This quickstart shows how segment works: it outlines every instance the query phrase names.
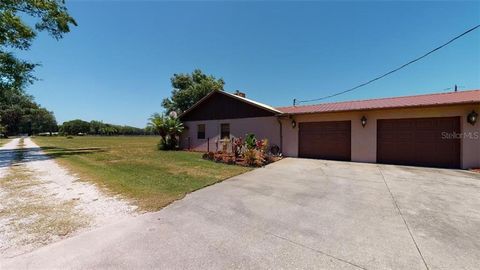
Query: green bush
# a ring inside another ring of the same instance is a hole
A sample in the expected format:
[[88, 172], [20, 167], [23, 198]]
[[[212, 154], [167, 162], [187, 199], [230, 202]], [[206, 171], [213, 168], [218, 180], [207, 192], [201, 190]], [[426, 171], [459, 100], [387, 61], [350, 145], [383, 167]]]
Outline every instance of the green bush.
[[166, 137], [161, 137], [159, 142], [157, 145], [158, 150], [175, 150], [178, 148], [178, 144], [176, 138], [174, 139], [167, 135]]
[[160, 140], [157, 145], [157, 149], [160, 150], [168, 150], [166, 149], [167, 147], [167, 146], [164, 138], [162, 137], [161, 136]]
[[246, 134], [245, 141], [245, 143], [247, 147], [247, 149], [255, 149], [256, 147], [256, 140], [257, 142], [255, 135], [250, 133], [248, 134]]

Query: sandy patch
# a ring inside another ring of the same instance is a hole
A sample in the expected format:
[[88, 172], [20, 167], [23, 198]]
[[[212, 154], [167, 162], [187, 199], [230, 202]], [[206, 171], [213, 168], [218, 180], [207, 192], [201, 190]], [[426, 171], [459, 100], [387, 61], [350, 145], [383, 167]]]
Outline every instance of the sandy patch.
[[91, 229], [134, 216], [136, 207], [121, 198], [109, 196], [92, 184], [81, 181], [44, 154], [39, 147], [28, 138], [22, 139], [15, 139], [0, 148], [0, 206], [0, 257], [11, 257], [19, 255], [45, 245], [80, 233]]

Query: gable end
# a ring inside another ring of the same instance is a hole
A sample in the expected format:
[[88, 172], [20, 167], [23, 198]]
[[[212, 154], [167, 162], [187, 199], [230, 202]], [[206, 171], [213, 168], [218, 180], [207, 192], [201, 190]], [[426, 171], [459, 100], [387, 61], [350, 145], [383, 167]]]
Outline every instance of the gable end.
[[226, 119], [231, 119], [273, 116], [277, 114], [268, 110], [248, 103], [239, 99], [230, 96], [230, 95], [219, 92], [215, 92], [199, 102], [179, 117], [183, 121], [217, 120]]

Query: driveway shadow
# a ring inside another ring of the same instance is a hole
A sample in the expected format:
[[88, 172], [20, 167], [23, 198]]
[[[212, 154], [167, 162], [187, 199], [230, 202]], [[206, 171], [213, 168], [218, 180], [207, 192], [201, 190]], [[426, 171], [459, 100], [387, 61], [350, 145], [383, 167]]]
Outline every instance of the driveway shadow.
[[31, 148], [12, 149], [0, 150], [0, 168], [7, 167], [13, 164], [18, 164], [30, 162], [35, 161], [45, 160], [58, 158], [64, 156], [83, 155], [102, 152], [106, 152], [105, 148], [96, 147], [84, 148], [72, 148], [50, 147], [29, 147]]

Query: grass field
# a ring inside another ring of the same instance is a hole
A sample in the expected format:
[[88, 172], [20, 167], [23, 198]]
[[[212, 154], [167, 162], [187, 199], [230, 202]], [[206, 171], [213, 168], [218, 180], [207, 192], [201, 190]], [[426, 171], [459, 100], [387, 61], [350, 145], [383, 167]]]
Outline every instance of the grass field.
[[185, 194], [250, 170], [249, 168], [216, 163], [201, 159], [201, 153], [178, 151], [158, 151], [156, 147], [159, 137], [91, 137], [87, 136], [70, 139], [63, 137], [37, 137], [33, 140], [42, 147], [46, 153], [50, 155], [73, 172], [78, 173], [82, 180], [91, 181], [105, 187], [112, 192], [133, 200], [142, 210], [151, 211], [158, 210], [173, 201], [182, 198]]

